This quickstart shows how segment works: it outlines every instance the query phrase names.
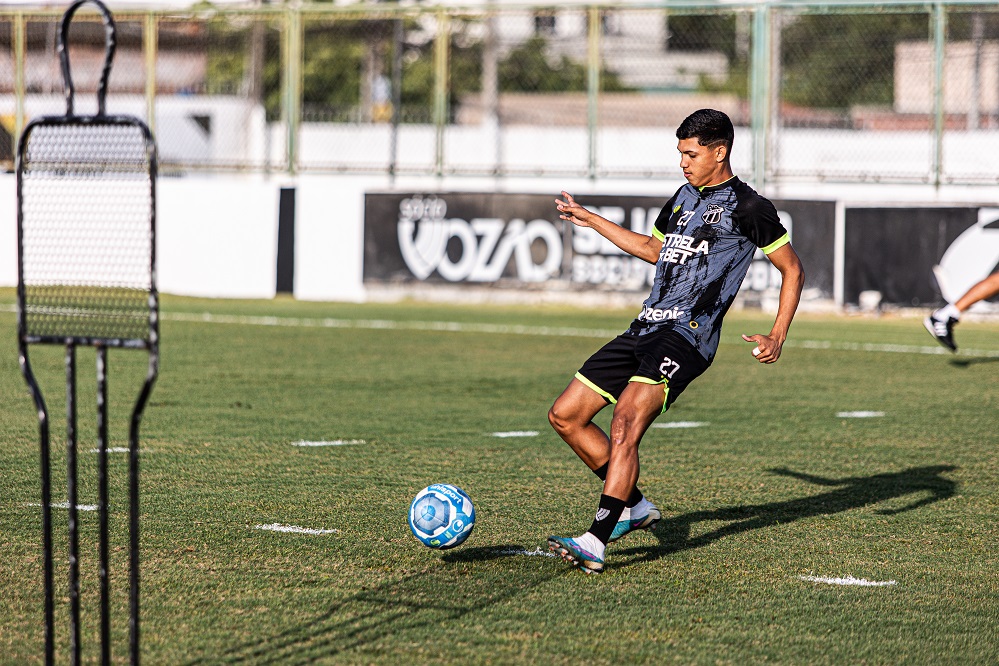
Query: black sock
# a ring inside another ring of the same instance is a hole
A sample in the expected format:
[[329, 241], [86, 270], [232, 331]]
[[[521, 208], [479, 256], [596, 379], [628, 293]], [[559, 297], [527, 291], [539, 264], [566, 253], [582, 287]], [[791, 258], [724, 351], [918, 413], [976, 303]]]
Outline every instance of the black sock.
[[626, 507], [630, 508], [635, 506], [644, 499], [643, 493], [638, 489], [637, 484], [633, 489], [626, 503]]
[[627, 503], [623, 500], [602, 494], [600, 497], [599, 508], [593, 523], [588, 531], [596, 537], [603, 543], [607, 543]]
[[[625, 505], [629, 508], [636, 506], [644, 497], [643, 493], [638, 489], [637, 484], [633, 489]], [[596, 469], [592, 470], [595, 475], [602, 481], [606, 481], [606, 477], [609, 466], [609, 463], [606, 463]]]

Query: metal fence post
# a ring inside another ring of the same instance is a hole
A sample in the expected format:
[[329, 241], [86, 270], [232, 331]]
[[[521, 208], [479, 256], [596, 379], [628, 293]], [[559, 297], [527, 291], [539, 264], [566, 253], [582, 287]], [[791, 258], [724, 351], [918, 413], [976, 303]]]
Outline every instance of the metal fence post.
[[587, 58], [587, 120], [588, 142], [588, 177], [595, 180], [597, 174], [597, 144], [598, 122], [598, 108], [600, 81], [600, 8], [591, 5], [588, 9]]
[[391, 128], [389, 154], [389, 165], [388, 170], [390, 178], [394, 181], [398, 163], [398, 140], [399, 126], [401, 121], [402, 77], [403, 64], [404, 20], [403, 16], [399, 15], [392, 20], [393, 26], [393, 37], [391, 75]]
[[291, 175], [296, 175], [298, 162], [298, 143], [301, 114], [301, 94], [302, 89], [301, 74], [302, 46], [302, 20], [300, 7], [296, 4], [289, 4], [285, 13], [286, 29], [284, 56], [284, 112], [285, 116], [287, 172]]
[[26, 95], [25, 84], [25, 50], [26, 46], [25, 31], [25, 18], [23, 13], [17, 12], [14, 18], [14, 56], [15, 60], [14, 75], [14, 92], [16, 103], [14, 141], [18, 140], [24, 127], [25, 121], [25, 99]]
[[750, 67], [750, 101], [751, 117], [750, 121], [753, 157], [753, 181], [756, 189], [764, 192], [766, 184], [770, 126], [769, 99], [771, 83], [779, 87], [774, 96], [779, 102], [780, 96], [779, 81], [771, 81], [771, 32], [772, 28], [770, 3], [763, 2], [755, 8], [753, 20], [752, 53]]
[[155, 13], [149, 12], [145, 18], [143, 40], [146, 74], [145, 96], [146, 100], [146, 124], [155, 136], [156, 130], [156, 66], [158, 46], [158, 21]]
[[443, 175], [444, 167], [444, 142], [445, 131], [448, 120], [448, 105], [449, 83], [448, 71], [450, 38], [449, 16], [443, 8], [439, 8], [437, 12], [437, 29], [434, 45], [434, 83], [433, 112], [436, 137], [435, 146], [435, 175], [439, 177]]
[[934, 144], [932, 169], [934, 187], [939, 188], [942, 180], [943, 162], [943, 137], [945, 122], [944, 93], [944, 66], [946, 35], [946, 10], [942, 2], [936, 2], [933, 7], [934, 49], [934, 102]]

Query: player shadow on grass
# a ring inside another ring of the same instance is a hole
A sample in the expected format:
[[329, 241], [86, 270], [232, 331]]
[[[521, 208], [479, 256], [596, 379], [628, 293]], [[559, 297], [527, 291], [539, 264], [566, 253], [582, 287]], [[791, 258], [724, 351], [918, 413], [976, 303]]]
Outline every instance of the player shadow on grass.
[[970, 357], [952, 358], [949, 362], [953, 367], [966, 368], [975, 365], [991, 363], [999, 363], [999, 356], [986, 356], [982, 357]]
[[[958, 468], [952, 464], [911, 468], [900, 472], [839, 479], [829, 479], [783, 468], [767, 470], [774, 474], [791, 477], [817, 485], [837, 488], [817, 495], [763, 504], [734, 506], [688, 513], [661, 520], [653, 532], [660, 544], [628, 548], [615, 552], [615, 566], [625, 566], [658, 559], [677, 552], [703, 547], [723, 538], [746, 532], [814, 517], [844, 512], [911, 495], [922, 495], [901, 508], [878, 510], [881, 515], [895, 515], [946, 499], [955, 494], [958, 484], [940, 475]], [[692, 526], [698, 523], [723, 521], [727, 524], [700, 535], [691, 537]], [[619, 564], [617, 560], [622, 556], [629, 558]]]
[[299, 665], [339, 657], [350, 663], [366, 663], [383, 659], [394, 652], [395, 639], [413, 642], [413, 631], [426, 633], [529, 591], [536, 586], [569, 573], [570, 569], [547, 567], [521, 570], [516, 577], [509, 575], [509, 571], [473, 571], [468, 565], [527, 552], [521, 544], [500, 545], [457, 549], [440, 553], [445, 566], [430, 563], [422, 570], [388, 582], [368, 587], [335, 602], [324, 612], [311, 620], [297, 624], [276, 635], [256, 638], [214, 654], [206, 655], [186, 662], [189, 666], [210, 664]]

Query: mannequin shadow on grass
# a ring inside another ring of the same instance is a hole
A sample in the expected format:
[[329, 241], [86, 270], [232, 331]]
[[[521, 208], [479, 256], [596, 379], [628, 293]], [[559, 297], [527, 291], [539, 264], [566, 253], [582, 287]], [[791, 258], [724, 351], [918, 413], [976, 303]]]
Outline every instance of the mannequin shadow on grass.
[[[188, 664], [241, 663], [264, 664], [305, 664], [342, 654], [365, 662], [399, 649], [396, 640], [413, 641], [446, 625], [525, 594], [555, 578], [568, 575], [580, 576], [562, 562], [532, 566], [518, 565], [515, 573], [505, 566], [487, 566], [489, 561], [520, 555], [544, 554], [517, 544], [495, 545], [442, 552], [439, 561], [392, 581], [371, 586], [334, 602], [326, 611], [311, 620], [292, 626], [277, 635], [257, 638], [216, 653], [195, 658]], [[829, 479], [781, 468], [769, 472], [832, 489], [810, 496], [764, 504], [732, 506], [692, 512], [663, 519], [654, 532], [659, 545], [614, 549], [615, 568], [659, 559], [681, 551], [707, 546], [725, 537], [823, 515], [834, 514], [911, 496], [909, 503], [901, 508], [878, 510], [885, 516], [909, 511], [952, 497], [958, 484], [941, 476], [958, 468], [942, 464], [863, 477]], [[692, 538], [691, 529], [696, 523], [722, 521], [726, 525]]]
[[[340, 656], [352, 662], [365, 663], [392, 656], [398, 658], [400, 644], [412, 644], [412, 662], [417, 663], [433, 657], [418, 652], [423, 637], [430, 638], [441, 633], [441, 628], [517, 596], [529, 594], [533, 588], [570, 572], [568, 568], [545, 566], [522, 567], [515, 574], [497, 569], [476, 571], [476, 566], [490, 560], [510, 557], [512, 552], [531, 552], [516, 544], [500, 544], [446, 551], [420, 571], [411, 571], [401, 578], [367, 587], [334, 602], [327, 610], [311, 620], [294, 625], [276, 635], [259, 637], [216, 653], [206, 654], [185, 663], [192, 664], [249, 664], [302, 665]], [[330, 597], [338, 596], [333, 588]]]

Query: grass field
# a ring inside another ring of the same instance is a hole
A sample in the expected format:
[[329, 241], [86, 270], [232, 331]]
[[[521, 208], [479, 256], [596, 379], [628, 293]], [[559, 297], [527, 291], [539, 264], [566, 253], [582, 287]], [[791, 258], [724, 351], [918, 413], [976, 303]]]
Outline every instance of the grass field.
[[[899, 664], [996, 664], [999, 658], [999, 323], [963, 323], [956, 331], [962, 354], [942, 354], [917, 319], [799, 315], [780, 363], [764, 367], [754, 362], [739, 333], [768, 332], [772, 319], [757, 313], [730, 313], [717, 360], [658, 423], [695, 422], [701, 427], [651, 429], [642, 444], [642, 488], [665, 512], [656, 532], [634, 534], [609, 548], [606, 574], [586, 577], [539, 550], [548, 534], [576, 534], [590, 525], [600, 485], [547, 425], [546, 410], [587, 355], [629, 322], [633, 312], [535, 308], [210, 301], [169, 297], [163, 299], [161, 374], [142, 426], [142, 654], [146, 664], [464, 663]], [[13, 291], [0, 291], [0, 663], [39, 663], [43, 644], [37, 419], [17, 364]], [[462, 547], [440, 553], [423, 547], [409, 534], [405, 510], [416, 491], [432, 482], [454, 482], [472, 495], [478, 518], [473, 535]], [[119, 453], [111, 461], [115, 656], [121, 662], [127, 652], [126, 459]], [[55, 502], [65, 499], [63, 350], [37, 346], [30, 351], [53, 417]], [[112, 446], [125, 447], [127, 416], [146, 368], [144, 353], [110, 350]], [[79, 351], [81, 504], [96, 502], [93, 350]], [[85, 659], [97, 658], [96, 512], [81, 512]], [[55, 509], [60, 663], [66, 663], [65, 510]], [[305, 534], [256, 529], [275, 524], [336, 532]], [[803, 577], [860, 579], [885, 585], [836, 585]], [[343, 446], [292, 446], [302, 441], [363, 440]], [[496, 437], [494, 433], [538, 431], [533, 437]], [[883, 412], [873, 418], [838, 417], [838, 413]]]

